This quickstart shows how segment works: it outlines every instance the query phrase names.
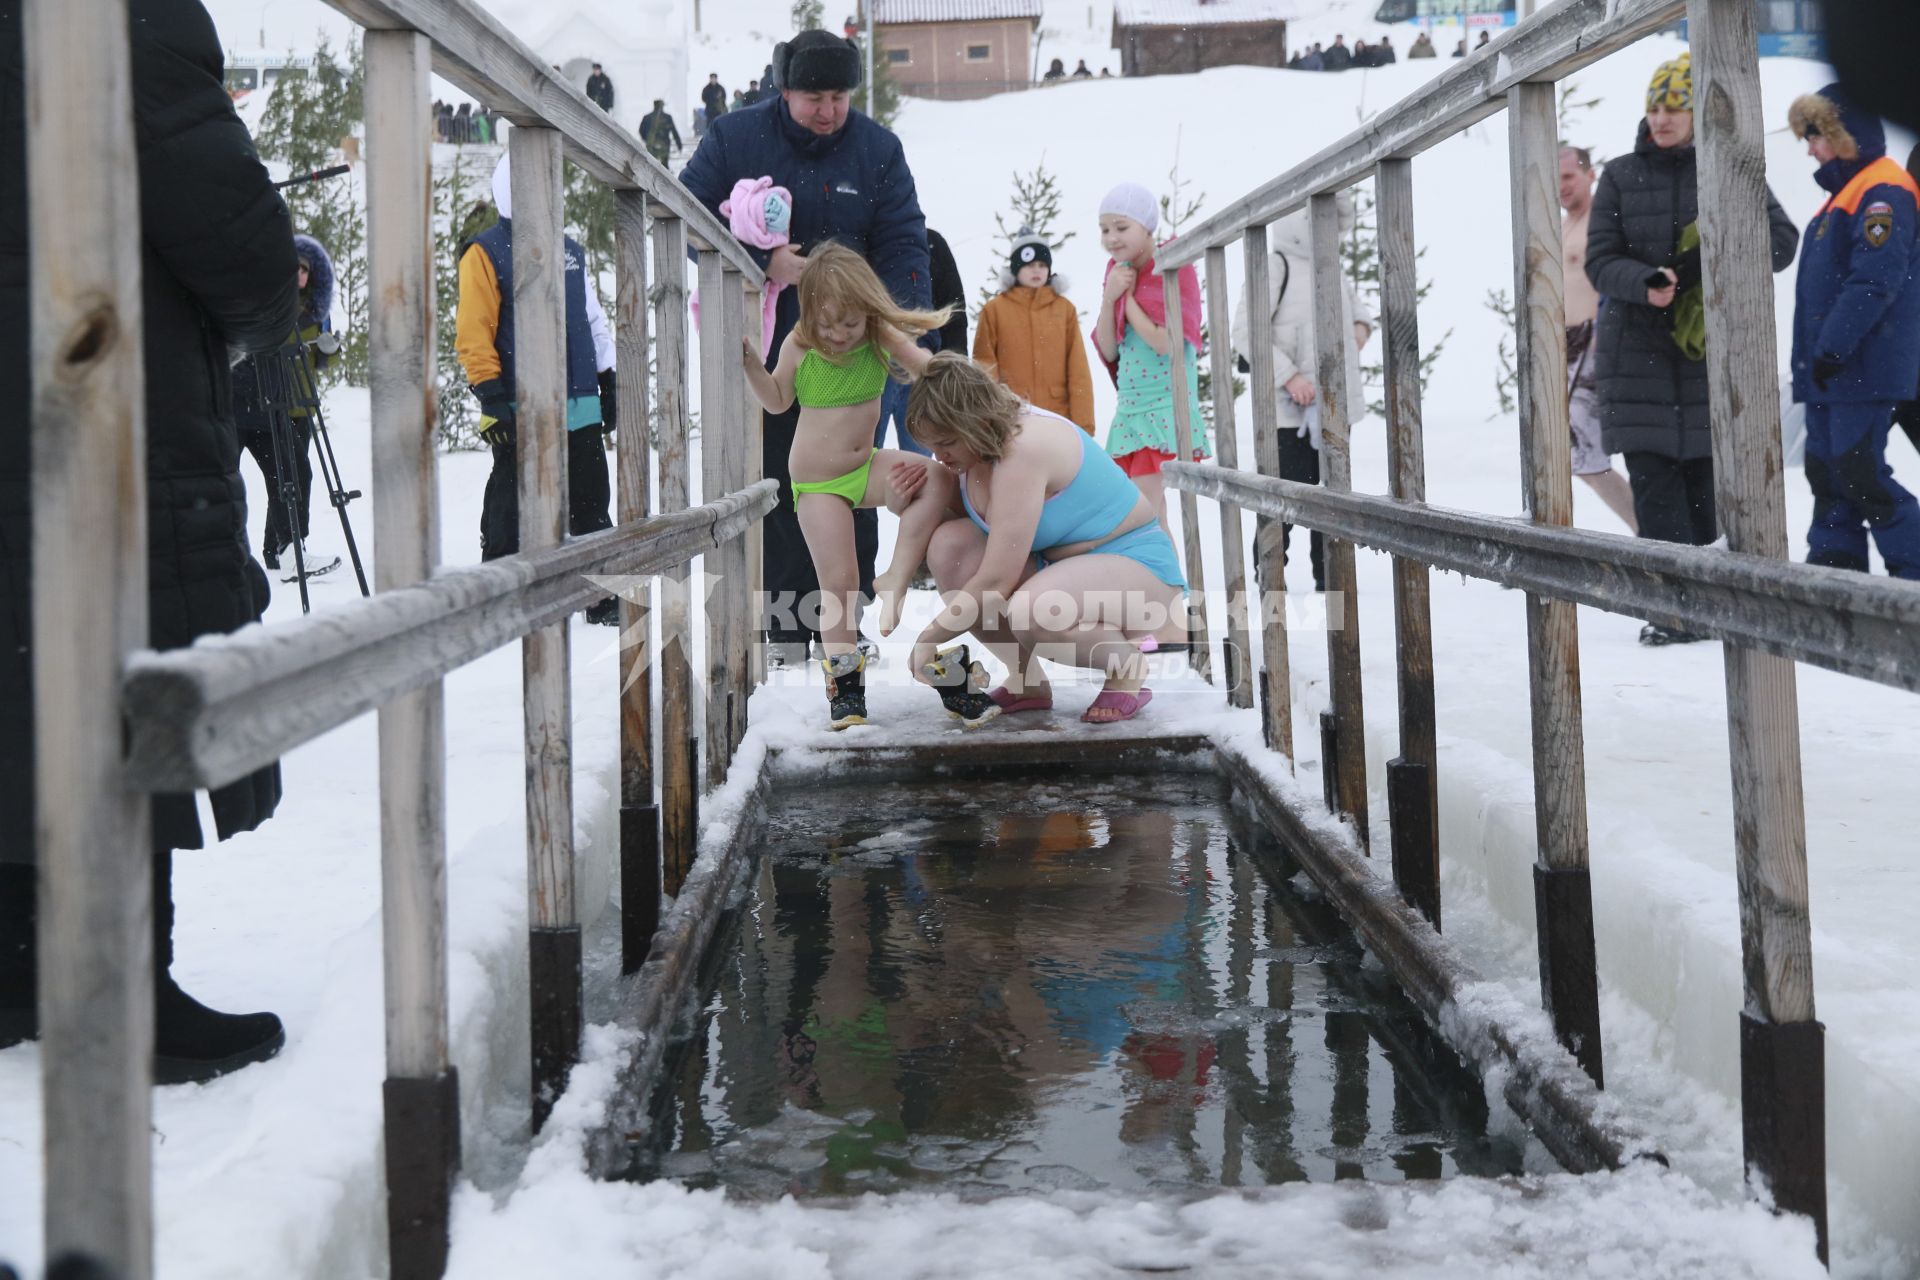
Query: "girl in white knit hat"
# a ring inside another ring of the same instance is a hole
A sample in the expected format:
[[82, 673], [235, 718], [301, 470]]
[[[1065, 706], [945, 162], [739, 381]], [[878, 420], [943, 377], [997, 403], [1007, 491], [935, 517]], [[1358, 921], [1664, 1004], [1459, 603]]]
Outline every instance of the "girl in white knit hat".
[[1178, 393], [1186, 397], [1193, 436], [1191, 461], [1209, 457], [1198, 394], [1198, 357], [1201, 345], [1202, 304], [1197, 274], [1190, 264], [1176, 271], [1183, 331], [1168, 332], [1165, 281], [1153, 266], [1159, 213], [1153, 194], [1140, 184], [1123, 183], [1109, 192], [1100, 205], [1101, 244], [1111, 255], [1093, 340], [1119, 392], [1119, 402], [1108, 434], [1107, 449], [1156, 507], [1162, 527], [1168, 526], [1161, 466], [1176, 457], [1174, 365], [1181, 369]]

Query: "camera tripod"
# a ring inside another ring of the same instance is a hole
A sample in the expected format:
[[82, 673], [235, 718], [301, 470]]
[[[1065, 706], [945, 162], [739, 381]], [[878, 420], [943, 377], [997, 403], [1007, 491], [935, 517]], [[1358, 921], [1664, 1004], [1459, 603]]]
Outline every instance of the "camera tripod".
[[[278, 496], [286, 516], [295, 565], [294, 581], [298, 581], [303, 613], [311, 613], [307, 579], [331, 570], [338, 562], [310, 571], [299, 518], [306, 503], [297, 466], [303, 447], [294, 416], [299, 411], [311, 425], [321, 473], [330, 502], [338, 514], [346, 546], [363, 597], [371, 594], [347, 510], [349, 502], [363, 496], [360, 490], [346, 490], [323, 416], [312, 349], [296, 337], [276, 350], [254, 356], [261, 407], [267, 416]], [[322, 333], [320, 341], [338, 344], [334, 335]]]

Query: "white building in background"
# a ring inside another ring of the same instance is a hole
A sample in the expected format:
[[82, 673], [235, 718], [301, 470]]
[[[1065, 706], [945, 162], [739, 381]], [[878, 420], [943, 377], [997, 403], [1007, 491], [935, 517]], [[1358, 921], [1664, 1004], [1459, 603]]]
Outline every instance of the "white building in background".
[[635, 131], [655, 98], [662, 98], [691, 144], [691, 113], [687, 95], [691, 0], [624, 0], [617, 4], [602, 0], [480, 0], [483, 5], [538, 56], [561, 69], [568, 81], [582, 90], [596, 60], [612, 80], [615, 92], [614, 118], [629, 131]]

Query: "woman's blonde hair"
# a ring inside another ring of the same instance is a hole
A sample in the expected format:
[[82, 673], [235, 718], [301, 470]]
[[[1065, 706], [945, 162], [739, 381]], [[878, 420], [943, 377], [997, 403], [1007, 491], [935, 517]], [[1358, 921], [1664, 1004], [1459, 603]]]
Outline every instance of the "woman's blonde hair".
[[907, 432], [922, 443], [957, 442], [986, 461], [1002, 460], [1013, 436], [1018, 433], [1026, 403], [979, 365], [960, 353], [942, 352], [933, 356], [926, 370], [910, 389], [906, 419]]
[[925, 311], [904, 309], [897, 304], [864, 258], [851, 248], [830, 241], [807, 255], [807, 265], [798, 287], [800, 315], [793, 332], [801, 347], [818, 348], [823, 345], [817, 326], [825, 310], [866, 316], [865, 339], [878, 344], [884, 324], [912, 337], [940, 328], [950, 316], [951, 308]]

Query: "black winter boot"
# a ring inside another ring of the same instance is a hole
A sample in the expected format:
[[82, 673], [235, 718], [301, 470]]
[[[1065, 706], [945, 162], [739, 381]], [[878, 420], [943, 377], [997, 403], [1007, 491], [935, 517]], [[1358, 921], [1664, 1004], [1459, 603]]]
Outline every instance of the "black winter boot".
[[27, 1040], [37, 1039], [36, 891], [37, 884], [35, 867], [26, 864], [0, 863], [0, 1049], [8, 1048]]
[[206, 1082], [277, 1054], [285, 1043], [284, 1028], [274, 1013], [228, 1014], [210, 1010], [179, 988], [170, 974], [174, 909], [171, 886], [172, 851], [157, 849], [154, 861], [153, 905], [155, 992], [155, 1035], [154, 1080], [157, 1085]]
[[934, 661], [926, 664], [924, 671], [931, 681], [949, 715], [967, 727], [976, 727], [998, 716], [1001, 709], [985, 691], [989, 682], [985, 668], [971, 660], [968, 645], [960, 644], [938, 652]]
[[865, 657], [856, 651], [822, 659], [822, 667], [826, 674], [831, 728], [837, 731], [855, 725], [867, 723], [864, 683]]

